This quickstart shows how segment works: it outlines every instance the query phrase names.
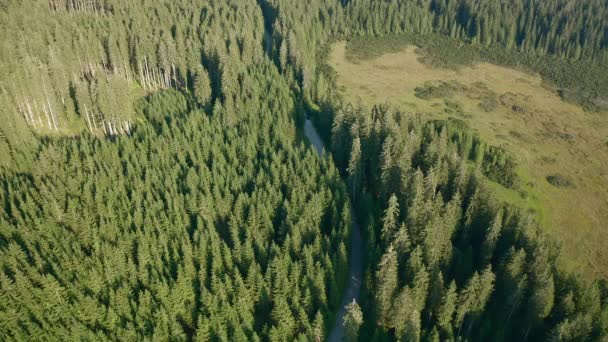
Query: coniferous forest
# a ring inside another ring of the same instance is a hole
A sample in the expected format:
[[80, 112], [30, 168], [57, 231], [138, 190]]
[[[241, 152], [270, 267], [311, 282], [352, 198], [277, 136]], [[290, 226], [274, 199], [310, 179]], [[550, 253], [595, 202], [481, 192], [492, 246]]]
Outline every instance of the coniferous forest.
[[[334, 41], [381, 36], [400, 37], [434, 49], [444, 64], [470, 61], [455, 51], [464, 43], [477, 48], [485, 60], [533, 71], [562, 88], [560, 95], [595, 112], [608, 103], [608, 71], [608, 0], [309, 0], [3, 0], [0, 11], [0, 341], [143, 340], [172, 341], [322, 341], [334, 336], [333, 324], [343, 325], [344, 341], [605, 341], [608, 337], [608, 282], [563, 271], [556, 262], [561, 248], [531, 213], [501, 202], [488, 189], [489, 180], [511, 189], [519, 182], [513, 155], [483, 140], [457, 120], [429, 121], [381, 103], [369, 108], [346, 102], [337, 90], [334, 71], [325, 62]], [[349, 262], [356, 252], [364, 259], [360, 294], [341, 317], [336, 317], [350, 281]], [[318, 155], [308, 142], [302, 126], [310, 118], [325, 143], [325, 153]], [[364, 247], [356, 250], [350, 242], [355, 229], [360, 229]]]

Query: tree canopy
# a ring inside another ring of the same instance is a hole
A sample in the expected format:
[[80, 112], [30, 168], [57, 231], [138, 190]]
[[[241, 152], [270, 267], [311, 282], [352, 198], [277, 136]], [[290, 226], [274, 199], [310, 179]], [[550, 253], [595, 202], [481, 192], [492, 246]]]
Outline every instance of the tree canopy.
[[[509, 1], [495, 0], [319, 0], [303, 1], [281, 0], [4, 0], [0, 5], [0, 298], [0, 340], [324, 340], [333, 321], [343, 321], [347, 340], [600, 340], [608, 335], [608, 287], [601, 281], [590, 283], [557, 268], [558, 245], [539, 228], [532, 215], [498, 202], [487, 188], [488, 178], [509, 188], [518, 182], [515, 160], [503, 150], [485, 142], [457, 121], [424, 121], [383, 105], [365, 108], [341, 100], [332, 70], [325, 63], [328, 44], [337, 39], [360, 39], [383, 34], [386, 46], [400, 37], [438, 51], [436, 63], [461, 64], [474, 58], [457, 48], [464, 43], [485, 59], [525, 65], [562, 85], [573, 84], [574, 98], [593, 106], [603, 103], [608, 84], [597, 71], [608, 65], [608, 2], [604, 0]], [[360, 220], [366, 243], [366, 271], [362, 298], [348, 306], [346, 317], [336, 317], [348, 277], [352, 220]], [[320, 158], [304, 141], [301, 126], [305, 115], [314, 121], [331, 152]], [[436, 90], [420, 89], [423, 97]]]

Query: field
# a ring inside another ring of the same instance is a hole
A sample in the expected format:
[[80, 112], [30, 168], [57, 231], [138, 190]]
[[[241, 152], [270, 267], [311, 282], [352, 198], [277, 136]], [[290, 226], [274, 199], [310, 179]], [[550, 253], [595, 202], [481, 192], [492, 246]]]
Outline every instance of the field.
[[487, 141], [495, 145], [502, 146], [516, 157], [523, 186], [518, 191], [506, 189], [496, 183], [492, 185], [498, 196], [506, 201], [536, 212], [540, 222], [562, 245], [562, 263], [568, 270], [577, 270], [591, 278], [608, 278], [608, 251], [601, 247], [608, 237], [608, 112], [585, 111], [579, 105], [564, 102], [548, 82], [544, 82], [540, 76], [509, 68], [487, 63], [456, 69], [433, 68], [422, 62], [420, 50], [410, 45], [399, 51], [363, 59], [352, 58], [346, 42], [338, 42], [333, 47], [328, 63], [337, 72], [337, 82], [343, 96], [349, 101], [368, 105], [384, 103], [396, 106], [405, 111], [431, 118], [454, 118], [463, 120]]

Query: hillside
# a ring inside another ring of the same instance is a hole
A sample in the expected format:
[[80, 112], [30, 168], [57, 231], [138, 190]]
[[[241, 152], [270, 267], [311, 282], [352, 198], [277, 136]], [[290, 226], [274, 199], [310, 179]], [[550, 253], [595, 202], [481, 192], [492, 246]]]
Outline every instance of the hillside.
[[608, 98], [608, 2], [604, 0], [418, 0], [238, 0], [4, 0], [0, 8], [0, 341], [110, 340], [209, 341], [474, 341], [604, 341], [608, 335], [608, 286], [605, 278], [606, 172], [606, 102]]
[[[608, 257], [601, 241], [605, 240], [608, 217], [608, 150], [605, 145], [608, 134], [608, 111], [590, 112], [573, 103], [565, 102], [547, 80], [543, 80], [540, 76], [485, 62], [456, 69], [435, 68], [423, 63], [424, 58], [412, 45], [401, 51], [363, 60], [348, 56], [346, 43], [338, 43], [333, 50], [328, 63], [337, 71], [337, 81], [348, 101], [369, 106], [379, 103], [392, 105], [428, 120], [443, 119], [462, 120], [490, 144], [504, 147], [517, 161], [521, 185], [513, 189], [496, 186], [496, 195], [511, 203], [536, 212], [543, 224], [564, 245], [563, 261], [572, 269], [583, 269], [587, 275], [606, 278], [608, 267]], [[563, 185], [550, 181], [555, 178], [563, 179]]]

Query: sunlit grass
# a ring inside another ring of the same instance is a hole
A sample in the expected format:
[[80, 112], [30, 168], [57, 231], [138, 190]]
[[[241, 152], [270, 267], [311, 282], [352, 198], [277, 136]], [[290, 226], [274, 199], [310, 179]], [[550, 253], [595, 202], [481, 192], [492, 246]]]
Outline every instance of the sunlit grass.
[[[432, 68], [421, 62], [420, 52], [413, 46], [370, 58], [354, 60], [345, 42], [336, 43], [330, 56], [330, 64], [336, 71], [339, 88], [347, 100], [368, 105], [383, 103], [394, 105], [405, 111], [432, 119], [456, 118], [464, 121], [491, 144], [502, 146], [517, 158], [522, 186], [518, 190], [508, 189], [494, 183], [489, 184], [499, 199], [534, 212], [538, 220], [563, 246], [563, 263], [568, 269], [580, 271], [591, 277], [608, 277], [608, 252], [601, 247], [608, 238], [608, 114], [585, 112], [580, 106], [563, 101], [549, 83], [543, 81], [539, 76], [488, 63], [482, 63], [456, 70]], [[415, 95], [415, 88], [443, 81], [454, 81], [465, 89], [455, 91], [447, 98], [421, 99]], [[550, 184], [546, 178], [551, 175], [560, 175], [573, 182], [574, 188], [561, 188]], [[480, 106], [483, 96], [491, 96], [499, 103], [494, 110], [484, 111]]]

